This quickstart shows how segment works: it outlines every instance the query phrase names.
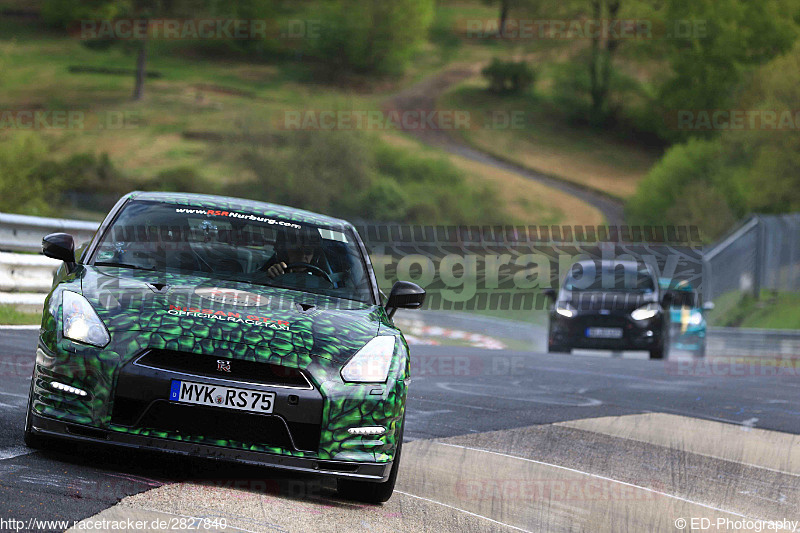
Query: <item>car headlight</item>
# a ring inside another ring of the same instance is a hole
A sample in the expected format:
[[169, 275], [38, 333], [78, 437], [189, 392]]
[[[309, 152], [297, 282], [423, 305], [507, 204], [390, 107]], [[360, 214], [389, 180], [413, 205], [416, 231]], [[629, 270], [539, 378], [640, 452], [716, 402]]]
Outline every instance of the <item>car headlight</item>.
[[572, 318], [576, 313], [576, 309], [567, 302], [557, 302], [555, 308], [556, 313], [564, 317], [568, 318]]
[[703, 319], [703, 315], [700, 313], [695, 311], [691, 313], [689, 317], [688, 322], [690, 325], [698, 326], [702, 323]]
[[369, 341], [366, 345], [362, 347], [344, 367], [341, 372], [342, 379], [347, 382], [368, 383], [381, 383], [387, 380], [390, 367], [395, 348], [395, 336], [378, 336]]
[[62, 313], [62, 332], [64, 337], [75, 341], [100, 347], [106, 346], [110, 340], [108, 331], [90, 304], [83, 296], [71, 291], [64, 291], [62, 297], [63, 308]]
[[654, 317], [659, 313], [660, 309], [659, 305], [655, 303], [651, 303], [644, 306], [638, 308], [631, 313], [631, 317], [633, 320], [640, 321], [647, 320]]

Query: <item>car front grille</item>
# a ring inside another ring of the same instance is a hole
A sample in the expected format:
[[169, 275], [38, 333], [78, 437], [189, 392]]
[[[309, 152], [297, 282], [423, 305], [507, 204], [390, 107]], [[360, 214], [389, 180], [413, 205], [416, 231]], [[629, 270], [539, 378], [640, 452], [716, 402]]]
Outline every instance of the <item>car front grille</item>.
[[[201, 376], [276, 386], [311, 389], [311, 384], [302, 371], [295, 368], [260, 362], [228, 359], [216, 356], [167, 350], [154, 349], [148, 351], [137, 360], [134, 364], [163, 370]], [[220, 367], [227, 368], [227, 371], [220, 370]]]
[[314, 424], [287, 422], [279, 416], [223, 410], [211, 407], [179, 405], [163, 400], [152, 403], [136, 425], [137, 427], [177, 433], [184, 437], [200, 437], [212, 441], [236, 441], [250, 445], [254, 444], [289, 449], [316, 451], [319, 445], [320, 425]]

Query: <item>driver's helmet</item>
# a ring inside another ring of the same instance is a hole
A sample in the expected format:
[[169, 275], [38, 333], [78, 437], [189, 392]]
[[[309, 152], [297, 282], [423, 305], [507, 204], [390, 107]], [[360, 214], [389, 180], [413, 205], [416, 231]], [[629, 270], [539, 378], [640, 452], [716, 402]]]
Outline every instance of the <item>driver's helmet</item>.
[[286, 259], [291, 255], [298, 255], [309, 256], [312, 258], [318, 258], [321, 250], [322, 239], [319, 231], [315, 228], [304, 227], [300, 229], [287, 229], [278, 233], [276, 241], [276, 247], [279, 257]]

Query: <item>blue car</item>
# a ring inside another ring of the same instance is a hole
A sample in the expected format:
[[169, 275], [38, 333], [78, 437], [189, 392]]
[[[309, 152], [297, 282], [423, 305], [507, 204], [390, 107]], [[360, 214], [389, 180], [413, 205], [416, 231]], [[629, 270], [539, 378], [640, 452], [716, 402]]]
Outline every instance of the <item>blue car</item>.
[[705, 316], [705, 311], [715, 308], [713, 302], [700, 303], [701, 297], [688, 281], [673, 280], [662, 277], [659, 281], [660, 288], [671, 293], [670, 317], [672, 344], [673, 348], [693, 352], [696, 356], [704, 357], [706, 353], [706, 342], [707, 326]]

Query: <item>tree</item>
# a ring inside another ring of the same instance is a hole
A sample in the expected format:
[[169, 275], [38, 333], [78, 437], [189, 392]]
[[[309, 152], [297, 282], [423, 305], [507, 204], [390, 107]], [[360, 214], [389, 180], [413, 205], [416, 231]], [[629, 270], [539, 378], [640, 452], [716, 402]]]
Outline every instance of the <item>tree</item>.
[[588, 83], [585, 89], [589, 102], [588, 118], [592, 123], [600, 125], [607, 121], [609, 113], [609, 104], [614, 76], [614, 62], [624, 41], [633, 42], [623, 30], [630, 21], [641, 21], [652, 20], [657, 0], [535, 0], [527, 3], [528, 10], [544, 23], [548, 21], [563, 22], [567, 30], [557, 29], [553, 23], [549, 29], [553, 38], [561, 39], [565, 37], [579, 41], [588, 39], [588, 48], [582, 48], [574, 57], [573, 61], [585, 61], [582, 67], [588, 76]]
[[[148, 41], [150, 34], [149, 22], [154, 19], [170, 17], [193, 16], [209, 11], [218, 4], [213, 0], [85, 0], [81, 2], [70, 0], [46, 0], [42, 10], [45, 21], [54, 26], [65, 28], [76, 26], [81, 27], [82, 22], [93, 21], [99, 26], [120, 19], [132, 19], [136, 22], [129, 32], [133, 36], [137, 57], [136, 62], [133, 100], [139, 100], [143, 97], [148, 53]], [[127, 40], [128, 35], [112, 35], [99, 37], [105, 47]], [[224, 10], [239, 7], [246, 2], [263, 3], [263, 0], [238, 0], [225, 5]], [[93, 40], [84, 36], [86, 45], [99, 48]]]
[[683, 35], [676, 35], [666, 41], [668, 50], [667, 55], [672, 71], [670, 76], [660, 89], [658, 99], [664, 110], [710, 110], [731, 107], [735, 89], [748, 69], [766, 62], [790, 49], [797, 35], [797, 25], [792, 16], [796, 14], [781, 0], [765, 0], [758, 2], [743, 0], [669, 0], [664, 17], [668, 21], [682, 20], [703, 21], [702, 25]]
[[499, 4], [498, 31], [498, 35], [501, 39], [504, 37], [508, 16], [512, 7], [518, 6], [523, 0], [483, 0], [484, 3], [488, 5]]
[[402, 71], [405, 65], [417, 48], [427, 37], [427, 31], [433, 20], [434, 0], [335, 0], [319, 10], [319, 18], [324, 20], [319, 37], [311, 42], [312, 53], [322, 60], [333, 75], [343, 72], [353, 72], [365, 74], [396, 74]]

